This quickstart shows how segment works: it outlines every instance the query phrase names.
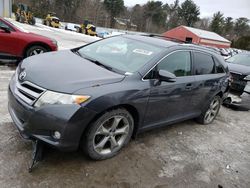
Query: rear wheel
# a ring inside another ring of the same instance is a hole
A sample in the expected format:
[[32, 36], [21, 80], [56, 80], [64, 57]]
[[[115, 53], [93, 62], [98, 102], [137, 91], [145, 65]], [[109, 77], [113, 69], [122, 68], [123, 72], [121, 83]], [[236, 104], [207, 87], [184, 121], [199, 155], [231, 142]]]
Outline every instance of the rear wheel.
[[29, 24], [31, 25], [35, 25], [36, 21], [34, 17], [33, 16], [31, 20], [29, 20]]
[[17, 14], [16, 12], [15, 16], [15, 20], [18, 22], [20, 22], [20, 14]]
[[21, 24], [22, 23], [25, 23], [25, 17], [21, 15], [19, 20]]
[[26, 51], [26, 55], [25, 53], [26, 57], [27, 57], [40, 54], [47, 52], [48, 50], [42, 46], [36, 45], [34, 46], [33, 46], [27, 49], [29, 50]]
[[124, 109], [118, 109], [116, 110], [108, 111], [95, 121], [90, 127], [87, 131], [85, 136], [83, 140], [83, 148], [87, 155], [91, 158], [95, 160], [102, 160], [110, 158], [116, 155], [121, 149], [123, 147], [128, 143], [132, 135], [133, 130], [134, 126], [134, 121], [130, 113]]
[[221, 104], [221, 98], [219, 96], [215, 96], [204, 112], [200, 115], [201, 116], [197, 118], [197, 121], [202, 124], [209, 124], [213, 122], [217, 115], [219, 111]]

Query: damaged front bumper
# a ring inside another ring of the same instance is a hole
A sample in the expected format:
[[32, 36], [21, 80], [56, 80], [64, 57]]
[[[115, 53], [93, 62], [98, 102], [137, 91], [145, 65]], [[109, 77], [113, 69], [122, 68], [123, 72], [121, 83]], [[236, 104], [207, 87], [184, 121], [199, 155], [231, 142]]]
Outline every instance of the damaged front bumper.
[[245, 87], [243, 92], [241, 93], [243, 94], [238, 94], [230, 90], [229, 91], [225, 100], [224, 99], [224, 104], [229, 105], [240, 107], [245, 109], [250, 110], [250, 81], [248, 81], [246, 86]]

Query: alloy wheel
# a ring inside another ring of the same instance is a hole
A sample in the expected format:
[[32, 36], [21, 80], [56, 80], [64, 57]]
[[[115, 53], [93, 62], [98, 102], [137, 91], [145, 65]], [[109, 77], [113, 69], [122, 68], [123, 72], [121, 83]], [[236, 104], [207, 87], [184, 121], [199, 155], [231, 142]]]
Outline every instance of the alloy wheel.
[[218, 98], [215, 98], [211, 103], [206, 113], [205, 112], [205, 116], [204, 118], [206, 123], [208, 124], [212, 122], [215, 118], [219, 110], [220, 106], [220, 102]]
[[39, 49], [34, 49], [34, 50], [30, 52], [29, 56], [31, 56], [44, 53], [44, 51], [45, 50], [41, 49], [37, 48]]
[[95, 133], [95, 135], [93, 141], [94, 150], [99, 154], [103, 155], [110, 154], [120, 149], [125, 141], [129, 133], [130, 125], [129, 127], [129, 122], [127, 118], [123, 116], [116, 115], [108, 119], [101, 124]]

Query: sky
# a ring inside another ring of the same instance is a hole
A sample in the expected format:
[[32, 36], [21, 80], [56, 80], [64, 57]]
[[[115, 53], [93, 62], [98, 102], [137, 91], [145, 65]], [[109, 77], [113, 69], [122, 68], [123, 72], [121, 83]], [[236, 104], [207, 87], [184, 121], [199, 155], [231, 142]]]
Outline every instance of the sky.
[[[225, 17], [232, 17], [235, 19], [241, 17], [246, 17], [250, 20], [250, 0], [193, 0], [200, 8], [201, 17], [212, 17], [215, 12], [219, 11], [223, 12]], [[132, 6], [136, 4], [144, 4], [148, 2], [148, 0], [124, 0], [125, 5], [128, 6]], [[160, 0], [164, 3], [166, 3], [170, 4], [174, 2], [174, 0]], [[185, 0], [180, 0], [180, 4], [181, 3]]]

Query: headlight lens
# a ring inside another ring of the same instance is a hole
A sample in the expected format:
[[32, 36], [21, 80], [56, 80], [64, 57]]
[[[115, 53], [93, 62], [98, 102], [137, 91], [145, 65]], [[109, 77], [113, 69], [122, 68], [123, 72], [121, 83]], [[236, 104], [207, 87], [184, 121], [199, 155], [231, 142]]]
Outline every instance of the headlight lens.
[[245, 77], [244, 80], [250, 81], [250, 75], [249, 75]]
[[53, 39], [51, 39], [52, 43], [57, 46], [57, 41]]
[[74, 95], [59, 93], [50, 91], [46, 91], [37, 101], [34, 106], [36, 107], [40, 107], [47, 104], [80, 104], [86, 101], [91, 97], [89, 96], [83, 95], [85, 96], [78, 95]]

